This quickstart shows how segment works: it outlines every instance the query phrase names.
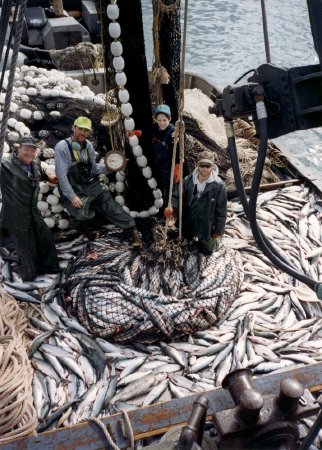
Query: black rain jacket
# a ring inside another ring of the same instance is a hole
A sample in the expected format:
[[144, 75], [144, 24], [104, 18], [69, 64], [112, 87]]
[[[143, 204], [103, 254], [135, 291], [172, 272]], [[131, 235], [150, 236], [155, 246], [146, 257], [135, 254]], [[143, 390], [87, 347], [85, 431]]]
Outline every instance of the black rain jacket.
[[[227, 199], [225, 187], [223, 180], [218, 176], [216, 171], [214, 181], [207, 183], [203, 193], [196, 193], [197, 189], [193, 179], [193, 174], [186, 177], [183, 181], [183, 204], [182, 227], [183, 234], [188, 240], [197, 239], [207, 251], [213, 251], [213, 240], [211, 234], [222, 235], [224, 232], [227, 213]], [[179, 190], [177, 185], [172, 198], [174, 212], [177, 217], [179, 204]]]

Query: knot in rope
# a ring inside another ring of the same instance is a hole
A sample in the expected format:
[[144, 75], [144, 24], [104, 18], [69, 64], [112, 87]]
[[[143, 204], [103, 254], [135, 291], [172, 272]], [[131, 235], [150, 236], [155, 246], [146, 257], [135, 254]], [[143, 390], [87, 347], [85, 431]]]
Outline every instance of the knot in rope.
[[152, 71], [151, 78], [153, 84], [159, 83], [162, 84], [169, 84], [170, 80], [170, 76], [167, 70], [164, 66], [160, 66], [158, 67], [154, 67]]

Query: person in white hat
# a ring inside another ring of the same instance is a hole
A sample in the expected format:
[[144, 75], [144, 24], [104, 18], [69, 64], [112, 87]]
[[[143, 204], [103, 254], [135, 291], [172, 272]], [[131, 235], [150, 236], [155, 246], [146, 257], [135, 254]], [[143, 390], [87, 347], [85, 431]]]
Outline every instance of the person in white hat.
[[70, 138], [59, 141], [55, 147], [55, 169], [62, 201], [71, 217], [70, 222], [70, 226], [90, 236], [91, 236], [91, 224], [96, 221], [97, 215], [123, 229], [132, 230], [133, 246], [138, 247], [143, 246], [137, 230], [135, 221], [113, 198], [108, 190], [104, 188], [100, 182], [98, 175], [111, 173], [104, 165], [96, 163], [96, 155], [92, 144], [88, 139], [91, 133], [92, 127], [92, 123], [90, 119], [86, 117], [80, 116], [74, 122], [72, 130], [73, 134]]
[[57, 273], [60, 269], [53, 236], [37, 207], [39, 188], [39, 183], [41, 179], [52, 181], [44, 172], [36, 155], [37, 149], [37, 142], [32, 136], [22, 138], [19, 148], [1, 161], [1, 177], [2, 207], [0, 215], [0, 222], [1, 236], [5, 242], [13, 240], [18, 259], [20, 275], [24, 281], [32, 281], [38, 274], [49, 273]]
[[[213, 153], [209, 151], [203, 151], [198, 155], [197, 166], [192, 174], [186, 177], [183, 182], [183, 216], [182, 225], [183, 235], [189, 240], [195, 241], [200, 250], [205, 254], [209, 254], [218, 249], [220, 239], [224, 232], [227, 213], [227, 199], [225, 187], [223, 180], [218, 175], [218, 168], [215, 163]], [[165, 208], [164, 213], [165, 217], [170, 218], [177, 216], [179, 204], [179, 192], [176, 188], [172, 198], [173, 208]]]

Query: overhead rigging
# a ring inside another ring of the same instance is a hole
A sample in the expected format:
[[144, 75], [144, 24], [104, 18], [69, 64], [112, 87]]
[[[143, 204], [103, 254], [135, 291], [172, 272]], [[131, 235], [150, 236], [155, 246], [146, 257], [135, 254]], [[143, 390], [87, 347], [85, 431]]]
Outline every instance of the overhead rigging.
[[[23, 23], [25, 15], [27, 0], [23, 0], [19, 1], [16, 1], [15, 10], [19, 12], [13, 14], [17, 16], [17, 19], [13, 25], [14, 30], [12, 34], [14, 38], [11, 61], [8, 80], [8, 84], [6, 90], [5, 102], [4, 104], [2, 117], [0, 137], [0, 159], [1, 161], [3, 150], [7, 123], [9, 116], [11, 99], [12, 95], [15, 72], [19, 49], [21, 43]], [[4, 4], [4, 16], [5, 14], [4, 23], [5, 27], [1, 29], [1, 41], [5, 42], [2, 34], [6, 35], [9, 19], [9, 13], [11, 9], [11, 2], [10, 0]], [[0, 61], [2, 55], [3, 47], [3, 43], [1, 48], [0, 46]], [[1, 69], [4, 73], [6, 67], [5, 66]], [[2, 86], [0, 86], [1, 91]]]

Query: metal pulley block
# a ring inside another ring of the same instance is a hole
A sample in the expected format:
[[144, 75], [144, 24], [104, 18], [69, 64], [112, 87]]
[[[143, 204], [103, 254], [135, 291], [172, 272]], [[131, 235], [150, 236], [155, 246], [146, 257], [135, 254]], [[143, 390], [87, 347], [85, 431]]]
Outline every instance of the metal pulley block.
[[208, 434], [204, 433], [204, 429], [207, 409], [208, 407], [208, 398], [204, 395], [200, 395], [193, 404], [193, 408], [189, 419], [186, 425], [182, 427], [180, 426], [172, 428], [171, 430], [164, 434], [160, 441], [156, 444], [144, 448], [147, 450], [217, 450], [217, 446]]

